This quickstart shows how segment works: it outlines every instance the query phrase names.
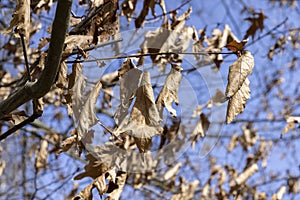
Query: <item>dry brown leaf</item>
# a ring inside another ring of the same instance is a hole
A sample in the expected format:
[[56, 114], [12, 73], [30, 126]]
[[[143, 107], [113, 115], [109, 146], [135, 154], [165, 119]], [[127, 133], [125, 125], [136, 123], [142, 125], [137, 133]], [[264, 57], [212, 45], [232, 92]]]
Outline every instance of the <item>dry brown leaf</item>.
[[[166, 27], [162, 27], [157, 29], [153, 31], [146, 32], [144, 41], [141, 46], [142, 52], [140, 53], [151, 53], [156, 54], [154, 53], [170, 52], [174, 53], [179, 52], [183, 52], [189, 47], [190, 41], [194, 32], [193, 28], [185, 26], [186, 20], [190, 15], [192, 11], [191, 7], [184, 13], [178, 17], [174, 16], [172, 20], [172, 24], [167, 23]], [[180, 63], [184, 55], [152, 55], [150, 57], [153, 63], [157, 63], [164, 67], [166, 63], [170, 62]], [[143, 64], [144, 59], [145, 58], [141, 57], [138, 62], [139, 66]]]
[[143, 7], [141, 12], [135, 21], [135, 26], [136, 28], [140, 28], [143, 23], [145, 19], [148, 14], [150, 8], [152, 11], [152, 15], [155, 17], [156, 16], [154, 8], [156, 3], [155, 0], [147, 0], [149, 1], [144, 1]]
[[34, 11], [34, 12], [39, 14], [42, 10], [42, 9], [46, 9], [44, 10], [49, 11], [52, 6], [53, 6], [53, 2], [57, 0], [40, 0], [38, 1], [33, 1], [33, 4], [32, 2], [31, 6]]
[[100, 79], [95, 86], [90, 92], [81, 110], [78, 122], [78, 125], [76, 129], [77, 130], [78, 138], [79, 141], [85, 137], [87, 133], [89, 128], [97, 123], [98, 121], [97, 117], [95, 113], [95, 105], [97, 101], [97, 99], [100, 93], [102, 86]]
[[168, 180], [174, 176], [178, 173], [180, 168], [182, 165], [181, 161], [180, 163], [179, 161], [176, 165], [171, 168], [165, 173], [163, 177], [165, 179], [163, 180]]
[[263, 12], [259, 12], [261, 13], [254, 13], [254, 15], [257, 15], [252, 18], [248, 18], [244, 19], [247, 20], [251, 22], [252, 23], [248, 30], [247, 31], [245, 36], [244, 37], [245, 39], [249, 37], [250, 36], [252, 36], [252, 39], [254, 39], [254, 37], [257, 31], [260, 30], [262, 31], [264, 28], [264, 20], [268, 17], [266, 16], [265, 16]]
[[[90, 199], [92, 200], [93, 196], [92, 191], [95, 187], [98, 191], [100, 196], [101, 196], [106, 193], [109, 192], [109, 187], [111, 182], [114, 183], [116, 182], [115, 179], [116, 176], [115, 169], [113, 168], [109, 170], [107, 170], [101, 175], [97, 177], [95, 177], [93, 183], [90, 184], [85, 188], [75, 197], [72, 199], [76, 200], [81, 199], [79, 198], [86, 200], [86, 199]], [[122, 189], [124, 186], [124, 182], [121, 181], [124, 181], [120, 179], [120, 182], [117, 182], [118, 183], [123, 184]], [[106, 184], [106, 180], [110, 181], [108, 185]], [[116, 192], [112, 195], [117, 195], [118, 193]]]
[[35, 156], [36, 156], [35, 165], [36, 170], [38, 171], [42, 168], [45, 168], [47, 164], [48, 152], [48, 141], [44, 140], [41, 140], [40, 147], [38, 151], [36, 151]]
[[121, 194], [126, 183], [127, 173], [123, 172], [118, 172], [116, 178], [114, 179], [116, 179], [115, 183], [117, 186], [113, 191], [109, 193], [108, 198], [107, 196], [106, 200], [111, 200], [120, 199]]
[[[15, 33], [20, 33], [24, 35], [25, 36], [25, 40], [27, 45], [29, 44], [30, 26], [30, 0], [18, 0], [16, 8], [9, 26], [6, 31], [6, 33], [10, 32], [13, 28], [13, 27], [17, 27], [13, 30], [15, 30]], [[16, 37], [19, 37], [19, 35], [16, 35]]]
[[286, 192], [286, 186], [281, 186], [278, 191], [274, 194], [272, 196], [271, 200], [280, 200], [284, 197], [283, 196]]
[[300, 117], [298, 116], [289, 116], [287, 117], [286, 118], [286, 122], [288, 123], [284, 128], [281, 133], [282, 135], [285, 134], [290, 130], [295, 128], [295, 124], [298, 123], [300, 123]]
[[63, 141], [61, 144], [61, 150], [57, 153], [65, 152], [69, 150], [73, 145], [74, 144], [76, 144], [77, 140], [77, 135], [72, 135], [74, 136], [69, 137], [64, 140]]
[[256, 130], [253, 129], [251, 124], [246, 125], [248, 126], [243, 126], [242, 129], [243, 129], [243, 133], [241, 137], [239, 137], [239, 141], [244, 150], [247, 151], [256, 143], [259, 138], [259, 137]]
[[248, 78], [248, 75], [252, 73], [252, 70], [254, 66], [254, 59], [250, 52], [249, 51], [245, 51], [245, 53], [235, 62], [230, 66], [228, 77], [228, 84], [226, 90], [226, 95], [229, 99], [226, 118], [226, 123], [230, 123], [235, 117], [237, 115], [243, 112], [246, 104], [246, 100], [250, 98], [250, 82]]
[[126, 17], [128, 21], [128, 23], [131, 21], [133, 12], [134, 12], [136, 6], [137, 0], [127, 0], [123, 1], [121, 8], [122, 6], [122, 15], [126, 16]]
[[197, 142], [200, 137], [205, 137], [206, 133], [206, 132], [208, 129], [210, 125], [210, 121], [208, 119], [205, 115], [206, 114], [201, 113], [200, 116], [200, 117], [192, 134], [192, 140], [193, 138], [192, 145], [193, 149], [196, 142]]
[[68, 94], [69, 99], [67, 99], [67, 102], [71, 102], [72, 113], [74, 114], [74, 117], [76, 121], [78, 121], [80, 116], [83, 104], [83, 97], [85, 92], [86, 82], [87, 78], [83, 75], [82, 70], [82, 65], [79, 63], [74, 63], [72, 67], [72, 72], [69, 76], [69, 81], [68, 85], [69, 91], [69, 96]]
[[93, 39], [93, 36], [83, 35], [70, 35], [66, 37], [65, 42], [65, 46], [66, 46], [63, 52], [63, 55], [61, 56], [65, 57], [69, 56], [73, 51], [75, 48], [76, 47], [82, 50], [86, 48], [88, 48], [91, 43]]
[[121, 123], [116, 131], [117, 134], [122, 132], [126, 132], [134, 137], [137, 145], [140, 151], [143, 152], [149, 149], [151, 144], [151, 137], [159, 134], [163, 131], [159, 124], [160, 123], [160, 119], [158, 111], [156, 105], [154, 101], [154, 96], [150, 78], [149, 72], [144, 72], [141, 82], [141, 86], [137, 89], [135, 102], [131, 112], [129, 122], [124, 120], [122, 124]]
[[234, 133], [231, 137], [229, 144], [226, 148], [227, 148], [230, 153], [237, 145], [238, 139], [238, 134], [236, 133]]
[[6, 161], [4, 160], [0, 160], [0, 175], [1, 177], [5, 169], [6, 165]]
[[74, 180], [78, 180], [82, 179], [86, 177], [90, 177], [94, 179], [95, 179], [100, 176], [108, 170], [108, 167], [104, 164], [102, 163], [98, 160], [92, 155], [91, 154], [87, 154], [86, 157], [88, 160], [89, 161], [84, 168], [85, 170], [85, 172], [79, 174], [74, 177]]
[[182, 79], [182, 75], [181, 72], [182, 68], [180, 66], [174, 65], [176, 66], [172, 66], [172, 68], [169, 73], [167, 77], [164, 85], [156, 100], [157, 107], [160, 114], [160, 117], [163, 118], [163, 108], [166, 107], [167, 109], [173, 117], [177, 117], [176, 111], [172, 106], [172, 102], [174, 101], [177, 105], [179, 104], [178, 99], [178, 91], [180, 83]]
[[120, 83], [120, 104], [116, 112], [115, 116], [115, 120], [117, 125], [120, 125], [128, 114], [128, 110], [135, 95], [136, 91], [138, 88], [142, 75], [142, 71], [138, 69], [137, 68], [134, 64], [131, 59], [127, 59], [122, 65], [122, 67], [119, 71]]
[[230, 182], [230, 186], [233, 187], [237, 187], [241, 185], [242, 184], [247, 181], [247, 179], [251, 177], [252, 175], [258, 171], [258, 167], [257, 163], [253, 163], [252, 165], [247, 168], [241, 173], [239, 174], [235, 180]]
[[248, 41], [248, 39], [244, 39], [246, 40], [241, 40], [243, 41], [239, 42], [235, 40], [232, 41], [225, 46], [228, 50], [230, 50], [234, 52], [242, 51], [243, 50], [245, 45]]
[[[204, 39], [204, 40], [207, 44], [207, 48], [204, 50], [211, 52], [219, 53], [221, 52], [223, 47], [227, 44], [234, 40], [237, 40], [237, 38], [232, 32], [229, 26], [227, 24], [224, 26], [224, 30], [222, 31], [219, 29], [214, 29], [212, 33], [212, 36]], [[223, 62], [223, 58], [222, 54], [212, 54], [209, 56], [210, 58], [209, 62], [212, 59], [215, 64], [217, 69], [219, 70], [220, 68], [221, 63]], [[201, 62], [206, 63], [209, 61], [203, 62], [203, 61]]]
[[65, 62], [64, 60], [62, 63], [61, 61], [60, 68], [60, 69], [58, 73], [58, 77], [56, 82], [56, 86], [59, 88], [64, 89], [66, 88], [68, 83], [67, 82], [67, 77], [68, 67]]
[[228, 84], [226, 90], [226, 96], [229, 97], [233, 96], [242, 86], [245, 80], [248, 76], [248, 75], [252, 73], [252, 70], [254, 66], [254, 58], [251, 53], [252, 52], [246, 51], [245, 52], [237, 61], [235, 61], [230, 67], [228, 77]]

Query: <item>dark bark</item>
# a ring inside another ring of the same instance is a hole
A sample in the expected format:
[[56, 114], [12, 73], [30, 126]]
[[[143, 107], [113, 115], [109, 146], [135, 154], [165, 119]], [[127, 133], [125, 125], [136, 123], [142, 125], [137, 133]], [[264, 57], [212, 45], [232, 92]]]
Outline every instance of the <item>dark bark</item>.
[[16, 109], [28, 101], [32, 99], [36, 99], [44, 96], [51, 88], [54, 82], [59, 69], [64, 43], [68, 29], [69, 18], [72, 4], [72, 0], [58, 0], [54, 21], [52, 26], [52, 30], [50, 43], [47, 58], [44, 69], [39, 80], [35, 82], [31, 82], [26, 84], [10, 95], [7, 99], [3, 100], [0, 104], [0, 118]]

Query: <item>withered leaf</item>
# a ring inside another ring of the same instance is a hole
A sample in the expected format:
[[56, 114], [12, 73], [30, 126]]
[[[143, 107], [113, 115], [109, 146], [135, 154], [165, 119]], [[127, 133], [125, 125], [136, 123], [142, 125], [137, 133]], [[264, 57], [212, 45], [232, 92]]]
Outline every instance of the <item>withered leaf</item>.
[[82, 70], [82, 65], [79, 63], [74, 63], [72, 67], [72, 72], [69, 76], [69, 84], [68, 82], [69, 93], [68, 98], [69, 96], [69, 101], [67, 98], [67, 102], [71, 102], [72, 112], [74, 115], [75, 120], [78, 121], [79, 119], [83, 104], [83, 98], [85, 90], [87, 78], [83, 75]]
[[230, 123], [235, 117], [237, 115], [243, 112], [245, 107], [246, 101], [246, 100], [250, 98], [250, 82], [248, 78], [248, 75], [252, 73], [252, 70], [254, 66], [254, 59], [250, 52], [249, 51], [245, 51], [245, 53], [235, 62], [230, 66], [228, 77], [228, 84], [226, 90], [226, 95], [229, 99], [226, 118], [226, 123]]
[[156, 100], [157, 107], [161, 118], [163, 117], [163, 108], [166, 107], [167, 109], [173, 117], [177, 117], [176, 110], [172, 108], [172, 103], [174, 100], [175, 104], [179, 104], [178, 99], [178, 91], [180, 83], [182, 79], [182, 75], [181, 72], [182, 68], [181, 67], [177, 65], [173, 65], [167, 77], [164, 85]]
[[92, 36], [84, 35], [70, 35], [66, 37], [65, 42], [66, 47], [65, 48], [63, 52], [63, 57], [66, 57], [70, 55], [73, 51], [75, 47], [77, 47], [82, 50], [89, 47], [90, 44], [93, 39], [93, 37]]
[[248, 39], [244, 39], [246, 40], [242, 40], [241, 42], [238, 42], [235, 40], [232, 41], [225, 46], [226, 48], [234, 52], [242, 51], [243, 50], [245, 45], [248, 41]]
[[252, 70], [254, 66], [254, 58], [251, 53], [252, 52], [246, 51], [245, 52], [237, 61], [236, 61], [231, 65], [229, 69], [228, 80], [228, 84], [226, 90], [226, 96], [229, 97], [233, 96], [242, 86], [244, 82], [248, 75], [252, 73]]
[[241, 173], [238, 176], [233, 182], [233, 179], [230, 183], [230, 186], [233, 187], [237, 187], [244, 183], [249, 178], [255, 173], [258, 171], [258, 167], [257, 163], [253, 163], [252, 165], [247, 168]]
[[93, 183], [90, 184], [80, 192], [77, 196], [72, 199], [76, 200], [81, 199], [87, 200], [85, 199], [92, 200], [93, 196], [92, 191], [95, 187], [98, 191], [100, 196], [108, 192], [109, 185], [106, 184], [106, 180], [109, 180], [110, 178], [110, 182], [115, 182], [115, 169], [113, 168], [109, 170], [108, 169], [101, 175], [97, 177], [95, 177]]
[[80, 140], [85, 137], [89, 128], [90, 127], [94, 125], [98, 122], [97, 116], [95, 114], [94, 108], [97, 101], [98, 96], [99, 96], [102, 85], [100, 81], [100, 79], [95, 86], [90, 92], [81, 110], [78, 122], [78, 125], [76, 129], [77, 131], [78, 136], [78, 140]]
[[226, 123], [228, 124], [233, 121], [234, 118], [239, 114], [243, 112], [246, 104], [246, 100], [250, 98], [250, 82], [248, 78], [247, 77], [242, 86], [229, 100], [228, 107], [227, 106]]
[[36, 151], [36, 155], [35, 166], [36, 170], [38, 171], [42, 168], [46, 167], [48, 155], [48, 141], [44, 140], [42, 140], [40, 144], [40, 147], [38, 151]]
[[160, 119], [158, 111], [156, 105], [154, 101], [154, 96], [152, 87], [150, 79], [150, 75], [149, 72], [144, 72], [141, 83], [141, 86], [137, 89], [135, 102], [131, 112], [129, 121], [121, 124], [116, 131], [118, 133], [127, 132], [133, 136], [140, 151], [143, 152], [149, 148], [151, 143], [151, 137], [158, 134], [162, 133], [162, 127], [158, 124], [160, 123]]
[[174, 176], [178, 173], [180, 168], [182, 165], [181, 161], [180, 163], [179, 161], [176, 165], [171, 168], [165, 173], [163, 177], [165, 179], [163, 180], [168, 180]]
[[[25, 37], [26, 44], [29, 44], [29, 40], [30, 30], [29, 31], [30, 23], [30, 1], [18, 0], [16, 8], [9, 26], [6, 31], [7, 32], [9, 32], [14, 28], [12, 27], [16, 27], [15, 30], [16, 33], [20, 33], [24, 35]], [[19, 37], [19, 35], [15, 35], [18, 37]]]
[[286, 118], [286, 122], [288, 123], [284, 128], [281, 133], [282, 135], [285, 134], [290, 130], [295, 128], [295, 124], [298, 123], [300, 123], [300, 117], [298, 116], [289, 116], [287, 117]]
[[200, 118], [197, 123], [192, 135], [194, 137], [193, 140], [192, 145], [193, 147], [196, 141], [197, 143], [197, 140], [201, 137], [205, 137], [206, 133], [206, 132], [208, 129], [210, 125], [210, 121], [208, 119], [205, 115], [206, 114], [201, 113], [200, 116]]
[[134, 11], [136, 6], [137, 0], [125, 0], [122, 4], [122, 15], [125, 15], [129, 23], [131, 21], [132, 15]]
[[60, 67], [59, 74], [58, 72], [58, 77], [56, 82], [56, 86], [62, 89], [66, 88], [67, 86], [67, 75], [68, 67], [65, 62], [64, 60], [62, 63], [61, 61]]
[[89, 161], [84, 168], [85, 170], [86, 171], [79, 174], [74, 177], [74, 180], [78, 180], [82, 179], [86, 177], [90, 177], [94, 179], [102, 175], [108, 170], [108, 166], [107, 166], [103, 163], [102, 163], [98, 160], [92, 155], [91, 154], [87, 154], [86, 157], [88, 160]]
[[[153, 31], [150, 31], [145, 34], [145, 39], [141, 46], [142, 52], [140, 53], [153, 53], [170, 52], [174, 53], [179, 52], [184, 52], [188, 47], [193, 34], [193, 28], [185, 26], [186, 20], [190, 15], [193, 9], [189, 8], [186, 12], [179, 16], [178, 17], [174, 16], [172, 20], [172, 24], [167, 23], [166, 27], [162, 27], [157, 29]], [[157, 63], [163, 66], [168, 62], [174, 62], [178, 63], [182, 59], [183, 55], [169, 56], [171, 55], [152, 55], [151, 58], [153, 63]], [[141, 66], [145, 58], [141, 57], [137, 63]]]
[[127, 59], [122, 65], [122, 67], [119, 71], [120, 83], [120, 104], [116, 112], [115, 117], [116, 124], [119, 125], [123, 122], [128, 113], [129, 106], [130, 106], [139, 84], [142, 76], [142, 71], [138, 69], [137, 68], [134, 64], [131, 59]]
[[253, 40], [255, 35], [257, 31], [257, 30], [261, 30], [261, 32], [264, 28], [264, 20], [268, 17], [266, 16], [265, 16], [263, 12], [259, 12], [261, 13], [255, 13], [255, 15], [257, 15], [252, 18], [248, 18], [244, 19], [247, 20], [251, 22], [251, 25], [247, 31], [244, 37], [245, 39], [249, 37], [249, 36], [253, 36], [252, 37]]
[[[120, 199], [120, 197], [126, 182], [127, 173], [123, 172], [118, 172], [116, 178], [115, 185], [117, 185], [117, 186], [113, 191], [109, 193], [108, 197], [106, 198], [107, 200], [114, 199]], [[108, 190], [107, 192], [109, 192], [109, 187]]]

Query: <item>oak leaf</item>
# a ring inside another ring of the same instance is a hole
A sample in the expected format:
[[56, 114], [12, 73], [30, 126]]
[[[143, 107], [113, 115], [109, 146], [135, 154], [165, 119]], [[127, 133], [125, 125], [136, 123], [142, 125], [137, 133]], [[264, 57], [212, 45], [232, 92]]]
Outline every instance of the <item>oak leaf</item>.
[[252, 39], [254, 39], [254, 37], [257, 31], [258, 30], [262, 31], [264, 28], [264, 20], [268, 17], [266, 16], [265, 16], [263, 12], [259, 12], [261, 13], [256, 13], [253, 15], [257, 15], [252, 18], [248, 18], [244, 19], [247, 20], [251, 22], [252, 23], [248, 30], [247, 31], [245, 36], [244, 37], [245, 39], [249, 37], [250, 36], [252, 36]]

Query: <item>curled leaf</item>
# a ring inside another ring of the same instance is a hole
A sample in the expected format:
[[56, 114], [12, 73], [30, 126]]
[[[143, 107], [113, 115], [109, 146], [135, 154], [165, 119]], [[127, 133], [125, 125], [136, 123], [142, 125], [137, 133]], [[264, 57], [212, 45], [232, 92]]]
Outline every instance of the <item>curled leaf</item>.
[[98, 122], [97, 116], [95, 114], [94, 108], [98, 97], [100, 93], [102, 86], [100, 79], [95, 86], [90, 92], [85, 103], [84, 104], [82, 109], [81, 110], [80, 114], [77, 128], [78, 140], [80, 140], [85, 137], [87, 133], [89, 128], [94, 125]]
[[160, 123], [160, 119], [158, 111], [156, 105], [154, 101], [154, 96], [150, 78], [149, 72], [144, 72], [141, 83], [141, 86], [137, 89], [136, 94], [136, 99], [133, 107], [131, 112], [129, 121], [125, 122], [124, 120], [120, 125], [116, 131], [117, 133], [126, 132], [130, 133], [135, 139], [135, 141], [140, 151], [143, 152], [150, 147], [151, 143], [151, 137], [158, 134], [162, 133], [162, 127], [158, 124]]
[[172, 103], [174, 100], [175, 104], [179, 104], [178, 99], [178, 91], [180, 83], [182, 79], [182, 75], [181, 72], [182, 68], [176, 65], [177, 66], [172, 66], [172, 68], [167, 77], [164, 85], [162, 89], [157, 98], [156, 102], [161, 119], [163, 116], [163, 107], [166, 107], [167, 109], [173, 117], [177, 117], [176, 110], [172, 108]]
[[252, 70], [254, 66], [254, 59], [250, 52], [249, 51], [245, 51], [245, 53], [235, 62], [230, 66], [228, 77], [228, 84], [226, 90], [226, 95], [229, 100], [227, 111], [226, 119], [226, 123], [230, 123], [235, 117], [237, 115], [243, 112], [246, 104], [247, 99], [251, 98], [250, 97], [250, 82], [248, 78], [248, 75], [252, 73]]
[[230, 66], [228, 78], [228, 84], [226, 90], [226, 96], [229, 97], [233, 96], [242, 86], [244, 82], [248, 75], [252, 73], [252, 70], [254, 66], [254, 58], [251, 53], [252, 52], [246, 51], [245, 52], [245, 53], [235, 62]]

